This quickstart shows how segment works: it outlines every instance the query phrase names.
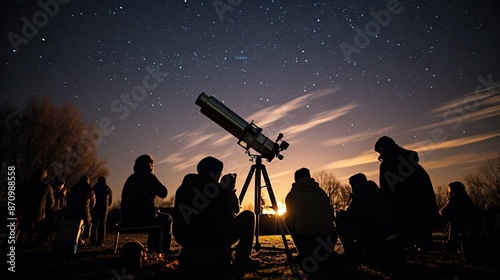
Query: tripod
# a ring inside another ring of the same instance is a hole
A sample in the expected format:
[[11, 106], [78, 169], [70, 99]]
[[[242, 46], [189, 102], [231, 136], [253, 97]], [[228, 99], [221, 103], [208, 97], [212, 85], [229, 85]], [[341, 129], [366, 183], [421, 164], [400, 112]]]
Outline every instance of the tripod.
[[288, 232], [283, 218], [278, 215], [278, 224], [284, 246], [284, 249], [272, 247], [262, 247], [259, 241], [259, 233], [261, 209], [261, 175], [263, 176], [266, 184], [265, 188], [267, 188], [275, 215], [278, 213], [278, 207], [265, 166], [262, 163], [262, 157], [260, 156], [250, 155], [256, 159], [256, 163], [252, 165], [249, 172], [239, 197], [240, 202], [242, 202], [250, 182], [255, 173], [255, 196], [254, 209], [256, 216], [256, 228], [254, 249], [258, 251], [261, 249], [266, 249], [280, 251], [284, 251], [287, 256], [288, 263], [293, 264], [293, 256], [286, 240], [285, 231]]

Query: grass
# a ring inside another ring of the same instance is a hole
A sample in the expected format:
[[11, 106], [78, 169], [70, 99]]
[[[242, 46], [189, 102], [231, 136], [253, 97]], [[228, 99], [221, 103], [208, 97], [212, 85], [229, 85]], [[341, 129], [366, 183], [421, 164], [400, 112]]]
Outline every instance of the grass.
[[[114, 255], [114, 232], [109, 232], [103, 248], [84, 245], [79, 247], [76, 253], [68, 256], [58, 256], [52, 253], [48, 248], [27, 248], [18, 243], [15, 250], [15, 273], [9, 272], [7, 279], [27, 278], [31, 277], [57, 279], [132, 279], [123, 275], [118, 255]], [[429, 280], [433, 279], [448, 280], [459, 280], [470, 279], [479, 280], [500, 279], [499, 269], [500, 265], [499, 258], [485, 259], [480, 262], [465, 261], [459, 252], [450, 253], [445, 251], [443, 246], [437, 237], [434, 248], [425, 254], [407, 254], [401, 279], [416, 279]], [[260, 235], [258, 239], [262, 249], [253, 252], [252, 256], [261, 259], [261, 267], [247, 274], [244, 279], [258, 280], [263, 279], [308, 279], [306, 274], [296, 277], [292, 277], [292, 268], [287, 263], [287, 256], [282, 250], [284, 245], [281, 235]], [[174, 241], [171, 247], [173, 253], [168, 255], [163, 259], [159, 259], [157, 254], [150, 253], [134, 279], [186, 279], [178, 268], [178, 251], [182, 248]], [[391, 279], [389, 275], [369, 265], [347, 263], [331, 267], [330, 279]], [[129, 234], [121, 237], [122, 241], [132, 240], [145, 241], [145, 235]], [[498, 249], [486, 248], [483, 254], [494, 253], [498, 256]], [[287, 243], [290, 249], [294, 248], [290, 236], [286, 236]], [[337, 243], [335, 250], [341, 255], [342, 251], [341, 243]], [[2, 244], [2, 256], [7, 254], [8, 249]], [[209, 279], [207, 275], [199, 275], [201, 279]], [[217, 277], [210, 279], [222, 279]]]

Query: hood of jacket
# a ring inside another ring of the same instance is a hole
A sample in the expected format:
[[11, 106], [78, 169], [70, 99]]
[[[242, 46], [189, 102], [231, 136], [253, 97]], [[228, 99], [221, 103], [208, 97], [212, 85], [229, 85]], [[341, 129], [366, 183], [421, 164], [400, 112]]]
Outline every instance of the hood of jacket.
[[306, 192], [314, 192], [322, 190], [319, 186], [319, 184], [312, 178], [300, 178], [300, 179], [293, 183], [292, 186], [292, 190], [294, 190]]
[[408, 150], [398, 146], [394, 147], [385, 151], [379, 156], [379, 160], [385, 161], [398, 160], [400, 156], [404, 158], [404, 159], [413, 163], [418, 163], [419, 161], [419, 157], [417, 152], [412, 150]]

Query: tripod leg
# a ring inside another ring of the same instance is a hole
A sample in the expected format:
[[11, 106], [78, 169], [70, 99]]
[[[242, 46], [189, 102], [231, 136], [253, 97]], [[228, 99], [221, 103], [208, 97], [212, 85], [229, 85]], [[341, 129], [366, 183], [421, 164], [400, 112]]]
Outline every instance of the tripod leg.
[[241, 204], [244, 198], [246, 192], [248, 188], [250, 182], [255, 171], [255, 165], [252, 165], [250, 169], [244, 184], [239, 196], [240, 204]]
[[256, 217], [256, 221], [255, 244], [256, 242], [255, 247], [254, 247], [256, 251], [260, 250], [259, 233], [260, 235], [260, 217], [262, 213], [262, 207], [261, 186], [261, 167], [263, 167], [259, 164], [256, 164], [255, 179], [255, 197], [254, 205], [255, 209], [254, 210]]
[[263, 165], [261, 169], [267, 188], [274, 211], [278, 218], [278, 223], [282, 238], [282, 239], [287, 257], [288, 262], [290, 265], [293, 264], [293, 256], [291, 250], [290, 250], [285, 236], [285, 232], [288, 233], [288, 230], [282, 216], [278, 215], [278, 207], [274, 193], [268, 176], [267, 171]]
[[[248, 174], [239, 196], [240, 204], [242, 203], [250, 182], [254, 174], [256, 174], [255, 182], [256, 186], [260, 184], [260, 174], [256, 164], [255, 164], [251, 166], [251, 167]], [[256, 215], [256, 225], [254, 235], [255, 233], [255, 242], [254, 249], [257, 251], [261, 250], [260, 249], [260, 244], [258, 240], [258, 237], [259, 233], [258, 233], [260, 221], [260, 201], [257, 202], [257, 197], [260, 197], [260, 186], [257, 190], [257, 186], [255, 192], [254, 212]]]

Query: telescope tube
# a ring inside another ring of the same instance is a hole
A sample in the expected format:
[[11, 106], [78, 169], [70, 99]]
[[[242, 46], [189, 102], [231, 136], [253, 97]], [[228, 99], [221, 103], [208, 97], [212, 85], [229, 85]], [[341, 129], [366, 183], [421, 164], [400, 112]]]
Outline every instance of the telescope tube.
[[247, 150], [251, 147], [270, 162], [273, 158], [279, 154], [280, 149], [279, 145], [262, 134], [261, 133], [261, 129], [254, 125], [247, 122], [219, 101], [213, 96], [207, 96], [203, 91], [196, 100], [195, 104], [201, 107], [200, 112], [209, 118], [234, 136], [239, 139], [238, 144]]

